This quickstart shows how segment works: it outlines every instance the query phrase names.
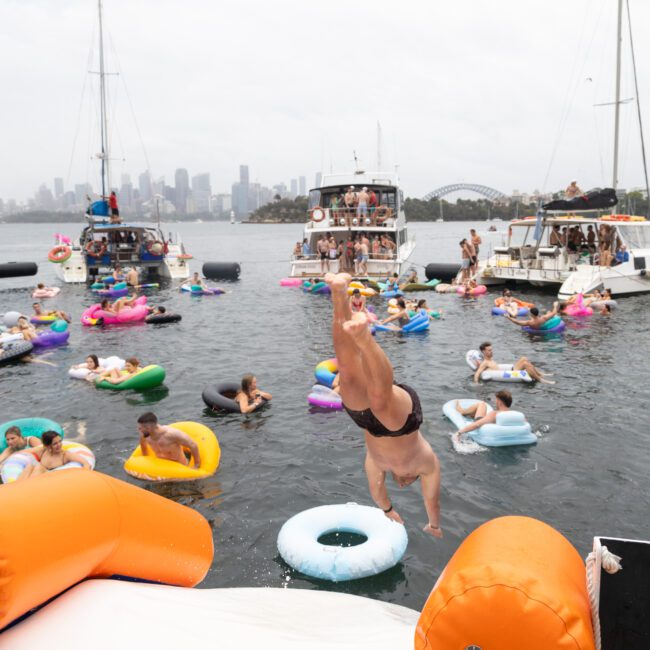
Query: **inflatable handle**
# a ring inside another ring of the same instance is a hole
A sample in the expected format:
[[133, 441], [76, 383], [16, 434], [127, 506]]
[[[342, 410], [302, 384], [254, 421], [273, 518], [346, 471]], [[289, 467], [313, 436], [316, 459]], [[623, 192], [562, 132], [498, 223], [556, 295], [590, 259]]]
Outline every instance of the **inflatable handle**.
[[520, 426], [526, 423], [525, 417], [522, 412], [514, 411], [499, 411], [496, 416], [496, 424], [500, 426]]
[[2, 572], [0, 583], [0, 630], [26, 612], [86, 578], [119, 575], [157, 582], [188, 587], [198, 584], [208, 572], [213, 558], [213, 539], [209, 524], [198, 512], [150, 492], [97, 472], [71, 469], [65, 472], [53, 472], [27, 481], [5, 485], [0, 490], [0, 565]]

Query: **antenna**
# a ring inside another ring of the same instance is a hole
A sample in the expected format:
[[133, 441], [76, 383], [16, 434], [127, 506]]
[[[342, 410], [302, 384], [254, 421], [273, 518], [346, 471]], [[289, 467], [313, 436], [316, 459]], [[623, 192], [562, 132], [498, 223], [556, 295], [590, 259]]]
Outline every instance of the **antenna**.
[[377, 121], [377, 171], [381, 171], [382, 165], [382, 134], [381, 125], [379, 121]]
[[354, 151], [353, 149], [353, 155], [355, 166], [355, 172], [357, 172], [359, 171], [358, 160], [355, 149]]

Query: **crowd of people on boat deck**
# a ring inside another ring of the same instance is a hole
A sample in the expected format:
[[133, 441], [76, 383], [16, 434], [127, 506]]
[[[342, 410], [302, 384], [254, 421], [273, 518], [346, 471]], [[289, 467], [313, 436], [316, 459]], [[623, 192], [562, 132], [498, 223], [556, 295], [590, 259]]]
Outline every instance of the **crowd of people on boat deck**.
[[394, 207], [386, 204], [390, 202], [388, 194], [377, 193], [371, 188], [365, 186], [358, 190], [353, 186], [349, 186], [345, 192], [324, 194], [319, 203], [314, 209], [327, 208], [330, 212], [329, 216], [340, 225], [355, 225], [364, 223], [366, 225], [383, 225], [386, 219], [394, 216]]
[[580, 225], [568, 226], [553, 225], [549, 239], [549, 245], [563, 249], [567, 255], [588, 255], [591, 264], [602, 266], [614, 266], [629, 261], [629, 253], [620, 238], [614, 226], [610, 224], [600, 223], [597, 232], [592, 224], [588, 225], [586, 233], [582, 229]]
[[338, 269], [342, 271], [352, 271], [356, 274], [364, 274], [368, 273], [367, 264], [369, 259], [391, 259], [396, 257], [397, 245], [390, 234], [370, 234], [366, 232], [352, 233], [348, 235], [347, 240], [341, 239], [337, 240], [331, 232], [322, 234], [316, 242], [314, 251], [305, 237], [302, 242], [296, 242], [293, 252], [294, 259], [307, 259], [312, 258], [320, 260], [320, 269], [322, 273], [332, 270], [330, 264], [338, 261]]

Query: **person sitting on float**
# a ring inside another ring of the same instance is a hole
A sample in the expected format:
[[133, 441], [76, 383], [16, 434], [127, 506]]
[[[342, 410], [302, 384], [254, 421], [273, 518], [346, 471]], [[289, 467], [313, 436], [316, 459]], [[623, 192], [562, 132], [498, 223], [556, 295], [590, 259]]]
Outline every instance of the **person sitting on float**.
[[87, 381], [94, 383], [97, 379], [105, 370], [100, 367], [99, 358], [95, 354], [91, 354], [86, 357], [86, 362], [78, 364], [72, 366], [72, 369], [86, 369], [89, 371], [85, 377]]
[[66, 322], [70, 323], [71, 319], [69, 315], [63, 311], [57, 310], [44, 311], [40, 302], [34, 302], [32, 305], [35, 317], [48, 317], [53, 316], [57, 319], [65, 320]]
[[4, 434], [7, 446], [5, 450], [0, 455], [0, 465], [2, 465], [13, 453], [27, 449], [31, 447], [37, 447], [41, 445], [41, 440], [35, 436], [24, 436], [18, 426], [10, 426], [5, 432]]
[[150, 411], [139, 417], [137, 421], [140, 438], [140, 446], [143, 456], [149, 455], [149, 447], [157, 458], [169, 460], [184, 465], [189, 465], [189, 461], [184, 451], [184, 447], [190, 450], [194, 468], [198, 469], [201, 464], [200, 450], [196, 442], [184, 432], [167, 425], [160, 425], [156, 415]]
[[[388, 326], [391, 329], [395, 331], [401, 331], [403, 327], [410, 322], [410, 318], [404, 298], [398, 297], [396, 301], [399, 311], [396, 313], [381, 321], [379, 324]], [[394, 321], [399, 321], [399, 326], [390, 324]]]
[[[473, 378], [474, 383], [478, 383], [483, 372], [487, 370], [499, 370], [499, 363], [494, 360], [493, 353], [493, 348], [491, 342], [485, 342], [480, 345], [479, 349], [483, 357], [483, 361], [478, 365]], [[542, 383], [553, 384], [556, 382], [545, 379], [545, 376], [552, 376], [552, 373], [544, 373], [525, 357], [521, 357], [512, 365], [512, 370], [517, 371], [526, 371], [534, 381], [538, 381]]]
[[503, 301], [500, 307], [505, 310], [507, 314], [513, 317], [517, 317], [520, 307], [513, 299], [512, 293], [509, 289], [505, 289], [502, 293]]
[[413, 269], [408, 275], [402, 284], [401, 283], [399, 287], [401, 290], [405, 286], [412, 283], [416, 284], [419, 282], [418, 277], [417, 271]]
[[124, 372], [114, 368], [102, 371], [101, 373], [94, 378], [95, 383], [98, 383], [104, 380], [111, 384], [119, 384], [131, 378], [141, 370], [140, 363], [138, 359], [134, 357], [130, 357], [125, 360]]
[[385, 292], [391, 291], [395, 291], [399, 289], [398, 280], [399, 277], [397, 273], [393, 273], [392, 277], [387, 279]]
[[16, 325], [8, 330], [10, 334], [21, 334], [25, 341], [30, 341], [34, 339], [38, 334], [35, 328], [28, 320], [25, 316], [20, 316], [17, 321]]
[[137, 299], [138, 297], [135, 293], [132, 297], [121, 297], [112, 304], [108, 298], [104, 298], [101, 303], [101, 310], [107, 313], [116, 315], [126, 307], [132, 307]]
[[352, 312], [356, 312], [367, 311], [366, 306], [366, 298], [361, 293], [359, 288], [354, 288], [351, 295], [349, 300], [350, 306]]
[[149, 315], [162, 315], [166, 314], [166, 308], [163, 306], [157, 306], [155, 307], [149, 307]]
[[79, 463], [83, 469], [90, 469], [90, 465], [86, 459], [80, 454], [70, 451], [63, 450], [63, 444], [61, 435], [54, 431], [47, 431], [42, 434], [42, 447], [36, 448], [40, 452], [40, 462], [34, 465], [27, 466], [18, 477], [18, 481], [43, 474], [62, 466], [72, 462]]
[[255, 410], [266, 401], [270, 401], [272, 397], [270, 393], [264, 392], [258, 389], [256, 377], [252, 374], [245, 374], [241, 381], [241, 388], [237, 393], [234, 399], [238, 403], [242, 413], [249, 413]]
[[537, 307], [532, 307], [529, 312], [530, 316], [527, 320], [519, 320], [507, 314], [505, 315], [508, 320], [521, 327], [527, 327], [536, 330], [540, 330], [545, 323], [558, 314], [559, 308], [559, 303], [556, 301], [553, 306], [553, 309], [541, 316]]
[[455, 408], [462, 415], [472, 418], [473, 422], [458, 430], [453, 436], [456, 441], [460, 440], [461, 435], [480, 428], [486, 424], [492, 424], [496, 422], [496, 417], [499, 412], [505, 412], [509, 410], [513, 401], [511, 393], [506, 390], [500, 390], [495, 395], [495, 409], [488, 412], [488, 404], [484, 401], [479, 401], [465, 408], [461, 407], [459, 399], [456, 401]]

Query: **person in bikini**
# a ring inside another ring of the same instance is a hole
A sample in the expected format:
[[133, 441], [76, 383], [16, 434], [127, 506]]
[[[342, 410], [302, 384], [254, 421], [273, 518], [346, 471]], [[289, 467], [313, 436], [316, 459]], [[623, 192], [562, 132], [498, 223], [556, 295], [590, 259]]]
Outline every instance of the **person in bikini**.
[[354, 287], [352, 294], [349, 299], [350, 306], [351, 312], [358, 312], [367, 311], [366, 306], [366, 298], [361, 294], [360, 289]]
[[241, 388], [237, 393], [234, 399], [239, 405], [241, 412], [245, 414], [254, 411], [263, 404], [272, 399], [272, 394], [265, 392], [258, 389], [256, 377], [252, 374], [246, 374], [242, 379], [241, 384]]
[[35, 436], [28, 436], [24, 437], [19, 427], [15, 426], [10, 426], [5, 432], [4, 434], [7, 446], [5, 450], [0, 455], [0, 465], [2, 465], [13, 453], [34, 447], [38, 447], [41, 443], [41, 440]]
[[[479, 349], [483, 356], [483, 360], [478, 366], [474, 374], [474, 383], [478, 383], [482, 373], [487, 370], [499, 370], [499, 364], [494, 360], [492, 344], [488, 342], [485, 342], [480, 345]], [[552, 376], [552, 373], [544, 373], [535, 366], [525, 357], [521, 357], [513, 365], [513, 370], [525, 371], [530, 375], [533, 380], [549, 384], [554, 384], [554, 381], [546, 380], [544, 376]]]
[[124, 371], [121, 371], [116, 368], [112, 368], [107, 370], [98, 369], [102, 372], [97, 372], [91, 369], [94, 377], [88, 380], [97, 383], [105, 380], [108, 383], [116, 385], [121, 383], [132, 377], [142, 369], [139, 361], [136, 357], [126, 358]]
[[497, 413], [509, 410], [513, 400], [510, 392], [506, 390], [501, 390], [495, 394], [495, 401], [496, 409], [488, 412], [488, 403], [483, 401], [479, 401], [463, 409], [457, 399], [455, 406], [456, 410], [464, 416], [471, 418], [473, 422], [458, 430], [453, 436], [455, 440], [459, 441], [461, 436], [465, 433], [475, 430], [486, 424], [495, 423], [496, 419]]
[[137, 421], [140, 438], [140, 447], [143, 455], [148, 456], [150, 449], [157, 458], [169, 460], [185, 465], [189, 465], [189, 461], [185, 453], [184, 448], [190, 449], [194, 469], [198, 469], [202, 463], [198, 446], [194, 440], [184, 432], [167, 425], [160, 425], [155, 414], [151, 412], [147, 412], [139, 417]]
[[80, 454], [70, 451], [63, 450], [62, 436], [58, 433], [53, 431], [47, 431], [42, 434], [42, 447], [36, 447], [36, 453], [40, 452], [40, 462], [34, 465], [27, 466], [19, 476], [17, 480], [19, 481], [43, 474], [60, 467], [68, 463], [75, 462], [79, 463], [85, 469], [90, 469], [90, 465], [86, 459]]
[[418, 394], [406, 384], [394, 384], [392, 365], [370, 333], [368, 315], [363, 312], [352, 313], [346, 292], [351, 278], [348, 274], [326, 274], [325, 279], [331, 289], [333, 308], [332, 336], [339, 369], [338, 374], [341, 398], [345, 409], [357, 426], [364, 429], [366, 448], [365, 469], [371, 495], [376, 505], [383, 510], [387, 517], [399, 523], [404, 523], [388, 496], [385, 483], [386, 473], [390, 473], [399, 487], [407, 486], [420, 479], [423, 499], [428, 518], [424, 531], [435, 537], [441, 537], [439, 496], [440, 488], [440, 465], [437, 457], [419, 430], [422, 420], [422, 410]]

